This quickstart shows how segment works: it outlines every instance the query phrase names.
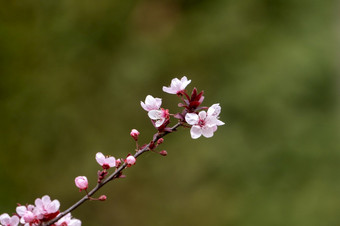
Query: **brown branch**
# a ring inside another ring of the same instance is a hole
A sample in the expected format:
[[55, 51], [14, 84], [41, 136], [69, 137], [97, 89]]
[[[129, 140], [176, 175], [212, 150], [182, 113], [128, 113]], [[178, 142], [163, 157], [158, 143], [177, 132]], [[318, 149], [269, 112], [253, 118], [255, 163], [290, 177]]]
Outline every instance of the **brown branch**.
[[[48, 222], [42, 225], [47, 226], [49, 226], [53, 224], [67, 214], [73, 211], [74, 210], [86, 201], [89, 200], [92, 195], [96, 193], [99, 189], [110, 181], [116, 178], [117, 178], [117, 176], [121, 175], [121, 172], [127, 167], [127, 163], [123, 163], [116, 171], [111, 174], [104, 180], [99, 183], [86, 195], [66, 210], [62, 212], [55, 218]], [[161, 133], [157, 133], [157, 134], [150, 143], [148, 143], [145, 147], [140, 150], [137, 151], [134, 156], [136, 158], [146, 152], [149, 151], [149, 147], [151, 143], [155, 144], [159, 139], [172, 132], [176, 131], [177, 128], [183, 124], [179, 121], [178, 123], [169, 129], [169, 131], [165, 131]]]

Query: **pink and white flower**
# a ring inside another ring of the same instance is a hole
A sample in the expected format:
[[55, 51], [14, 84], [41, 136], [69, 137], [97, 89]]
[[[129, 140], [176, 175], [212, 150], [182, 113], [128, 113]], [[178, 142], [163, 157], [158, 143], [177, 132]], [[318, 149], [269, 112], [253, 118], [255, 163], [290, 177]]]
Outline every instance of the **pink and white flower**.
[[58, 226], [81, 226], [81, 221], [77, 219], [72, 218], [71, 214], [69, 213], [67, 214], [56, 222], [55, 225]]
[[42, 199], [38, 198], [35, 201], [35, 210], [37, 214], [37, 218], [40, 219], [48, 220], [54, 218], [59, 212], [60, 202], [57, 200], [55, 200], [51, 201], [50, 197], [47, 195], [46, 195], [41, 198]]
[[17, 214], [21, 217], [20, 222], [21, 224], [25, 224], [27, 223], [32, 224], [38, 222], [39, 222], [37, 216], [39, 213], [35, 207], [34, 205], [28, 205], [26, 206], [20, 206], [16, 207], [16, 210]]
[[192, 81], [190, 80], [188, 80], [186, 76], [183, 76], [180, 81], [178, 78], [176, 78], [172, 79], [170, 87], [167, 87], [163, 86], [163, 91], [170, 94], [179, 94], [183, 92], [188, 84]]
[[95, 158], [99, 165], [101, 165], [103, 169], [109, 169], [111, 167], [115, 167], [116, 165], [116, 160], [115, 158], [111, 156], [112, 157], [106, 157], [100, 152], [97, 153]]
[[78, 191], [86, 190], [88, 187], [88, 181], [86, 176], [79, 176], [75, 178], [75, 184], [80, 190]]
[[169, 111], [170, 110], [161, 108], [160, 110], [152, 110], [148, 112], [148, 115], [150, 119], [155, 120], [155, 125], [156, 127], [160, 127], [165, 121], [168, 117], [169, 119]]
[[203, 111], [199, 112], [199, 114], [193, 113], [188, 113], [185, 115], [185, 119], [188, 124], [192, 125], [190, 132], [193, 139], [197, 139], [198, 138], [202, 135], [207, 138], [212, 137], [214, 132], [217, 130], [217, 126], [224, 125], [224, 122], [220, 121], [218, 117], [221, 111], [221, 106], [220, 108], [219, 104], [214, 104], [209, 108], [207, 112]]
[[125, 160], [125, 162], [129, 168], [131, 165], [135, 165], [136, 161], [136, 158], [133, 156], [129, 154]]
[[0, 221], [1, 225], [6, 226], [17, 226], [19, 223], [19, 217], [15, 215], [11, 217], [6, 213], [5, 213], [1, 215], [0, 216]]
[[162, 99], [160, 98], [154, 98], [153, 96], [149, 95], [148, 95], [145, 100], [145, 103], [141, 101], [141, 105], [143, 109], [149, 112], [149, 111], [154, 110], [158, 110], [160, 107], [162, 103]]

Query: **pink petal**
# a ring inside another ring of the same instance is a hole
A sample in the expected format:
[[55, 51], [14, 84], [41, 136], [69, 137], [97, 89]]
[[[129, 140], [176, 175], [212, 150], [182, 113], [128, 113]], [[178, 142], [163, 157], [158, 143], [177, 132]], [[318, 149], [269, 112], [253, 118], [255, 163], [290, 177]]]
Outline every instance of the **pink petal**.
[[10, 217], [7, 213], [3, 213], [5, 214], [0, 215], [0, 223], [4, 225], [6, 225], [10, 224]]
[[158, 119], [155, 124], [156, 127], [159, 127], [164, 123], [165, 119], [166, 118], [160, 118], [162, 119]]
[[96, 158], [95, 156], [97, 163], [98, 161], [98, 164], [102, 166], [105, 162], [105, 156], [100, 152], [99, 151], [96, 155]]
[[44, 195], [46, 196], [43, 196], [41, 200], [42, 200], [43, 204], [46, 205], [50, 203], [51, 201], [50, 197], [48, 195]]
[[172, 89], [171, 87], [167, 87], [163, 86], [163, 91], [170, 94], [176, 94], [177, 92], [177, 91]]
[[207, 138], [208, 138], [212, 137], [214, 132], [214, 128], [210, 126], [205, 126], [203, 127], [202, 128], [202, 135]]
[[206, 118], [206, 112], [204, 111], [200, 111], [202, 112], [198, 112], [200, 113], [198, 114], [200, 119], [203, 120]]
[[24, 206], [18, 206], [17, 208], [16, 206], [16, 211], [18, 215], [22, 217], [27, 211], [27, 208]]
[[15, 215], [11, 217], [11, 225], [15, 226], [19, 224], [19, 217]]
[[191, 137], [194, 139], [196, 139], [200, 137], [202, 133], [202, 131], [201, 127], [197, 126], [192, 126], [191, 131], [190, 129]]
[[161, 118], [161, 113], [163, 113], [159, 110], [152, 110], [148, 112], [148, 115], [150, 119], [156, 120]]
[[54, 213], [58, 211], [60, 206], [60, 202], [57, 200], [55, 200], [50, 203], [48, 205], [46, 209], [48, 212], [49, 213]]
[[221, 111], [221, 106], [220, 108], [219, 103], [215, 104], [214, 104], [210, 107], [209, 108], [207, 112], [208, 115], [217, 117], [220, 113]]
[[188, 124], [193, 125], [197, 124], [199, 120], [199, 118], [197, 114], [195, 113], [188, 113], [185, 115], [185, 119]]
[[116, 161], [114, 157], [110, 157], [106, 159], [106, 163], [111, 167], [115, 167], [116, 165]]

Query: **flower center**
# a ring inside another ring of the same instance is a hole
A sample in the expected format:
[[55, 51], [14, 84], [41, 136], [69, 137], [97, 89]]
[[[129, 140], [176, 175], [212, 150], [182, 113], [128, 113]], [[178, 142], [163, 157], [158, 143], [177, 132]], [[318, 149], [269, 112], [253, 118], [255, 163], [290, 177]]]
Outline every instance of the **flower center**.
[[199, 126], [202, 127], [205, 125], [205, 120], [201, 119], [200, 119], [198, 123]]

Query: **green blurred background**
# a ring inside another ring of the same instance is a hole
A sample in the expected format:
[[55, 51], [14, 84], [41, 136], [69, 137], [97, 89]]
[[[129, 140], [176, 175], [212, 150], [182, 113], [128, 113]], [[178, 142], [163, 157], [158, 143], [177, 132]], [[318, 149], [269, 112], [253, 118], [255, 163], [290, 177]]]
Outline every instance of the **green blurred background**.
[[86, 175], [94, 187], [99, 167], [94, 158], [98, 151], [121, 158], [134, 151], [134, 142], [128, 134], [133, 127], [141, 132], [141, 142], [147, 142], [155, 131], [139, 102], [149, 94], [163, 98], [163, 106], [169, 107], [172, 113], [177, 111], [177, 96], [163, 93], [161, 87], [169, 84], [172, 78], [186, 76], [193, 81], [188, 88], [196, 87], [205, 91], [205, 105], [209, 106], [218, 101], [222, 107], [221, 120], [227, 123], [219, 129], [213, 138], [192, 140], [188, 128], [166, 137], [161, 148], [169, 151], [167, 158], [149, 152], [137, 160], [137, 165], [125, 171], [127, 178], [106, 185], [97, 195], [107, 194], [107, 202], [89, 202], [72, 212], [73, 216], [82, 220], [84, 225], [161, 225], [292, 226], [339, 226], [340, 222], [339, 59], [338, 45], [340, 5], [338, 1], [304, 0], [171, 0], [167, 1], [107, 0], [94, 1], [90, 0], [0, 0], [0, 213], [15, 211], [16, 203], [33, 203], [35, 198], [48, 194], [54, 199], [60, 200], [62, 211], [83, 196], [74, 185], [74, 178], [79, 175]]

